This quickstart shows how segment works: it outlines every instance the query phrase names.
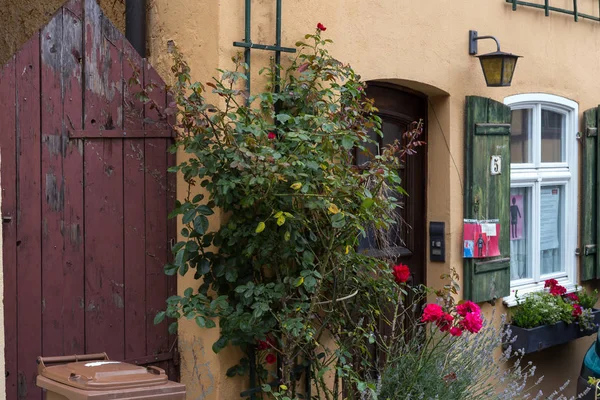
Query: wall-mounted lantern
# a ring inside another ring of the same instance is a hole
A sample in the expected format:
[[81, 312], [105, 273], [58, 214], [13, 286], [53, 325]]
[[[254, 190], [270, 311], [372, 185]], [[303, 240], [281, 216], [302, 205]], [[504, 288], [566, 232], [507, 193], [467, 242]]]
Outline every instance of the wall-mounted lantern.
[[469, 33], [469, 55], [477, 55], [477, 41], [483, 39], [493, 39], [496, 43], [498, 51], [477, 56], [479, 58], [486, 81], [488, 87], [495, 87], [510, 86], [516, 65], [517, 59], [521, 57], [513, 54], [502, 52], [498, 40], [493, 36], [478, 36], [477, 31], [471, 30]]

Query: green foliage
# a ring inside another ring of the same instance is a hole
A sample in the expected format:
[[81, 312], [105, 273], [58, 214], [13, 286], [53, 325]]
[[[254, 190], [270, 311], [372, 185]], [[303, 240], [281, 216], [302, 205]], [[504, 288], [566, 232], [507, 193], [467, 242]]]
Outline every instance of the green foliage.
[[570, 323], [574, 321], [572, 313], [573, 309], [572, 305], [561, 296], [555, 296], [545, 291], [528, 294], [523, 300], [518, 299], [519, 304], [512, 313], [512, 324], [524, 328], [532, 328], [538, 326], [555, 324], [560, 321], [564, 321], [566, 323]]
[[[174, 55], [174, 103], [168, 106], [175, 115], [180, 136], [178, 144], [190, 157], [170, 170], [180, 173], [189, 185], [188, 196], [176, 205], [172, 215], [182, 220], [181, 241], [173, 245], [174, 262], [164, 267], [167, 274], [193, 275], [199, 284], [167, 300], [167, 309], [156, 316], [155, 323], [165, 318], [194, 320], [200, 328], [214, 328], [219, 319], [220, 339], [212, 345], [216, 353], [231, 344], [247, 351], [261, 341], [272, 338], [272, 343], [257, 354], [259, 384], [267, 383], [270, 373], [262, 361], [277, 353], [283, 366], [278, 374], [294, 399], [298, 366], [310, 365], [320, 398], [337, 398], [342, 388], [338, 382], [333, 390], [325, 384], [325, 373], [332, 371], [337, 379], [347, 379], [360, 390], [371, 390], [360, 378], [360, 367], [352, 365], [354, 354], [368, 352], [368, 337], [376, 329], [379, 313], [397, 300], [397, 287], [391, 278], [388, 262], [355, 253], [359, 238], [369, 229], [387, 230], [393, 223], [397, 200], [391, 193], [404, 193], [398, 174], [403, 156], [419, 145], [420, 123], [403, 137], [404, 144], [397, 141], [372, 155], [367, 151], [372, 131], [381, 136], [379, 119], [372, 101], [364, 96], [365, 85], [351, 67], [332, 58], [325, 47], [329, 40], [323, 40], [319, 31], [298, 44], [300, 52], [281, 73], [281, 79], [277, 82], [276, 65], [264, 71], [270, 83], [266, 91], [250, 96], [243, 90], [246, 67], [239, 56], [234, 59], [235, 71], [220, 71], [221, 77], [207, 84], [220, 99], [218, 106], [205, 101], [205, 85], [191, 81], [189, 68], [179, 52]], [[245, 357], [227, 371], [230, 376], [245, 374], [249, 359]], [[352, 167], [354, 151], [365, 153], [371, 160], [360, 167]], [[333, 332], [335, 344], [327, 347], [322, 338], [325, 331]], [[224, 218], [211, 217], [218, 208]], [[318, 347], [324, 348], [317, 358], [312, 356]], [[195, 194], [200, 186], [207, 195]], [[350, 317], [363, 316], [359, 324]]]
[[579, 299], [579, 303], [583, 309], [590, 309], [594, 308], [598, 300], [599, 295], [597, 289], [589, 293], [584, 289], [582, 288], [576, 292]]

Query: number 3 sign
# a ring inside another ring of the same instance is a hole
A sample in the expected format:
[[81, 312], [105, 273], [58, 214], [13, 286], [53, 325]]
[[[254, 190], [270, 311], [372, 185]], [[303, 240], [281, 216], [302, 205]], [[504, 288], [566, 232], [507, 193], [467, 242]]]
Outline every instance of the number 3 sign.
[[501, 173], [501, 156], [499, 155], [493, 155], [492, 157], [491, 155], [490, 171], [491, 175], [500, 175]]

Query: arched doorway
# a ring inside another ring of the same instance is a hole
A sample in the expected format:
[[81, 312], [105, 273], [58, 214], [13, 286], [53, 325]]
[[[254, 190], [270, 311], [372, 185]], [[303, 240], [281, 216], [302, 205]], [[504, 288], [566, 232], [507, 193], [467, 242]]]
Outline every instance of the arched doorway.
[[[417, 149], [417, 153], [407, 157], [399, 173], [402, 179], [402, 186], [409, 195], [398, 195], [400, 202], [398, 224], [387, 236], [387, 242], [384, 246], [379, 240], [375, 240], [371, 237], [362, 241], [360, 247], [375, 256], [382, 256], [408, 265], [412, 273], [413, 284], [425, 283], [426, 245], [426, 197], [427, 175], [427, 149], [425, 145]], [[383, 139], [373, 134], [373, 139], [377, 140], [380, 147], [392, 143], [397, 139], [403, 141], [403, 135], [415, 121], [427, 121], [427, 97], [417, 92], [388, 83], [373, 81], [368, 83], [366, 93], [368, 97], [375, 99], [375, 105], [379, 110], [378, 114], [382, 120]], [[426, 124], [421, 139], [427, 141]], [[378, 151], [374, 144], [370, 150], [374, 153]], [[361, 156], [357, 154], [357, 163], [361, 163]]]

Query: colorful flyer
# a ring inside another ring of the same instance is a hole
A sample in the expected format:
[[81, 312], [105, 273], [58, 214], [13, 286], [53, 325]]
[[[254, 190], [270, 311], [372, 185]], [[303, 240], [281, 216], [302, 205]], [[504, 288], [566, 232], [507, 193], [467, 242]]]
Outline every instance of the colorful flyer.
[[498, 220], [470, 220], [464, 219], [463, 251], [463, 258], [484, 258], [498, 256], [500, 255], [499, 248], [499, 243], [500, 225]]

